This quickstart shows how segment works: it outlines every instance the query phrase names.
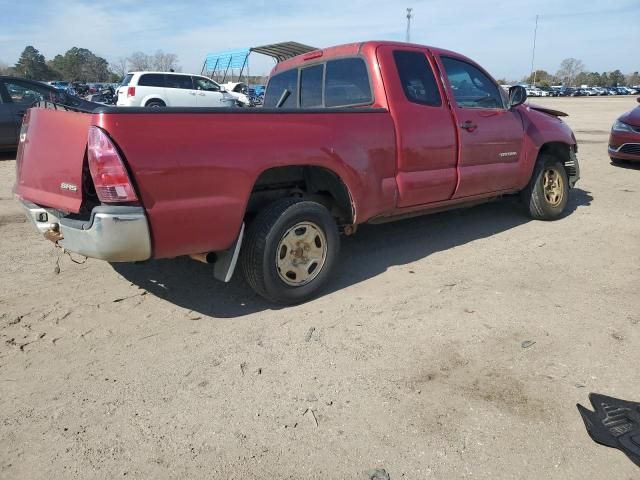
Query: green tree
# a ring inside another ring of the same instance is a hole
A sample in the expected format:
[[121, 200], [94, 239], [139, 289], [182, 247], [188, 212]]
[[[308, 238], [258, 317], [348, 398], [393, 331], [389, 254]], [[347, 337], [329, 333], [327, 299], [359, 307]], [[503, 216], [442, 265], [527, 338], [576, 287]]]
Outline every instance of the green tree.
[[556, 82], [556, 77], [544, 70], [537, 70], [532, 74], [524, 78], [524, 83], [533, 84], [539, 85], [548, 86]]
[[613, 86], [624, 86], [625, 84], [625, 77], [620, 70], [616, 70], [614, 71], [609, 73], [609, 83]]
[[19, 59], [14, 68], [17, 75], [30, 79], [41, 80], [48, 80], [52, 78], [52, 72], [45, 62], [45, 58], [37, 49], [32, 46], [27, 46], [23, 51]]
[[640, 75], [637, 71], [627, 75], [626, 80], [627, 85], [633, 86], [637, 86], [640, 85]]
[[83, 48], [73, 47], [63, 55], [57, 55], [50, 63], [50, 67], [59, 73], [62, 79], [69, 81], [94, 82], [102, 82], [110, 80], [111, 76], [108, 62], [103, 58], [96, 55], [88, 49]]

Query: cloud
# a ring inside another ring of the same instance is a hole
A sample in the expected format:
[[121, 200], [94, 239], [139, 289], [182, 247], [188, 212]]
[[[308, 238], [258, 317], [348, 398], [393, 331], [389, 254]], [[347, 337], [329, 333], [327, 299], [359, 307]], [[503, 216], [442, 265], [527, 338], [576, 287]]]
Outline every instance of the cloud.
[[[494, 0], [452, 2], [444, 0], [404, 2], [373, 0], [307, 2], [282, 0], [262, 1], [225, 0], [208, 3], [193, 0], [165, 3], [147, 0], [131, 1], [42, 0], [28, 1], [28, 8], [12, 10], [0, 30], [0, 59], [13, 63], [26, 45], [35, 45], [48, 59], [74, 46], [85, 47], [110, 60], [141, 50], [150, 53], [158, 49], [177, 54], [185, 71], [199, 71], [207, 53], [289, 40], [293, 40], [320, 47], [369, 39], [404, 40], [406, 24], [405, 6], [413, 7], [412, 41], [452, 49], [475, 59], [496, 76], [517, 79], [527, 74], [530, 68], [534, 15], [541, 14], [536, 53], [536, 67], [555, 72], [563, 57], [581, 58], [589, 68], [600, 71], [619, 68], [626, 72], [640, 69], [633, 51], [640, 42], [640, 34], [636, 24], [640, 14], [640, 4], [636, 0], [620, 1], [612, 8], [593, 8], [578, 0], [539, 0], [535, 2]], [[252, 60], [252, 72], [267, 71], [273, 62], [257, 57]]]

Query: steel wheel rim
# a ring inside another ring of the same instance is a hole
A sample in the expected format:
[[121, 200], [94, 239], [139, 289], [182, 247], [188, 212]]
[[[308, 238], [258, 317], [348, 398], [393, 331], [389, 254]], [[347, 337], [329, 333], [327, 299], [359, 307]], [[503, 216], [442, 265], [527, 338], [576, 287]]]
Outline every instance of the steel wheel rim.
[[543, 187], [545, 198], [549, 205], [554, 207], [560, 205], [563, 199], [564, 195], [563, 181], [562, 177], [556, 169], [551, 169], [551, 168], [544, 171], [543, 178]]
[[288, 285], [297, 287], [305, 285], [314, 280], [322, 270], [326, 260], [327, 252], [327, 243], [325, 233], [314, 223], [305, 221], [297, 223], [286, 231], [279, 241], [275, 256], [276, 267], [280, 279]]

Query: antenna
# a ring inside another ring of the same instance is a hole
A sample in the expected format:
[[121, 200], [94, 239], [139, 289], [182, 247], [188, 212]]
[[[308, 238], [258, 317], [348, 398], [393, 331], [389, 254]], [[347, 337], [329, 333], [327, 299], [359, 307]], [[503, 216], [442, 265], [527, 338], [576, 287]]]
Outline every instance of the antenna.
[[536, 41], [539, 15], [536, 15], [534, 32], [533, 41], [532, 55], [531, 66], [531, 76], [533, 80], [533, 87], [535, 87], [536, 81], [536, 73], [537, 73], [534, 69], [535, 49], [536, 45]]
[[406, 42], [410, 42], [410, 32], [412, 13], [413, 8], [408, 8], [406, 9], [407, 13], [406, 15], [407, 21], [406, 40]]

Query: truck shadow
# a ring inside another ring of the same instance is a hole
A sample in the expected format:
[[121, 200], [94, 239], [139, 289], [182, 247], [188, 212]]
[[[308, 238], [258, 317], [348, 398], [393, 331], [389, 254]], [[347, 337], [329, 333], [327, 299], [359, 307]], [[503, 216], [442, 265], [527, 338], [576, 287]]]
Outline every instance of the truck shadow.
[[0, 161], [7, 160], [15, 160], [16, 158], [17, 152], [15, 151], [0, 151]]
[[[500, 233], [531, 221], [523, 213], [515, 200], [508, 199], [467, 209], [455, 210], [382, 225], [363, 225], [354, 237], [343, 237], [340, 255], [341, 262], [328, 286], [321, 295], [326, 295], [373, 277], [382, 273], [392, 266], [407, 264], [428, 256], [435, 252], [445, 250]], [[111, 266], [126, 279], [160, 298], [179, 306], [213, 317], [228, 318], [238, 317], [265, 310], [272, 310], [281, 308], [265, 301], [254, 293], [243, 280], [240, 272], [236, 271], [231, 282], [227, 284], [214, 280], [211, 267], [185, 257], [175, 259], [151, 261], [137, 264], [125, 263]], [[567, 210], [568, 216], [579, 207], [589, 205], [593, 199], [590, 193], [580, 189], [574, 189]]]

